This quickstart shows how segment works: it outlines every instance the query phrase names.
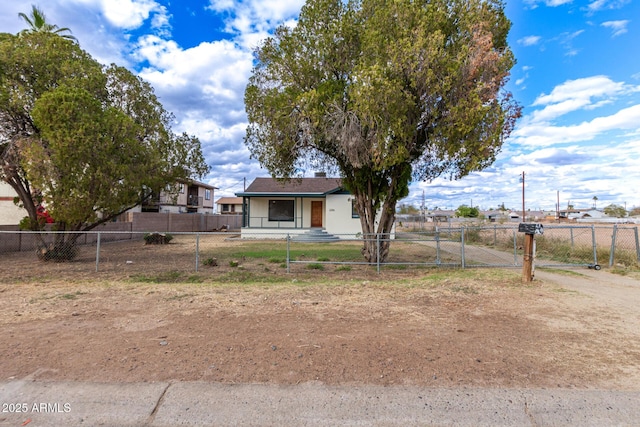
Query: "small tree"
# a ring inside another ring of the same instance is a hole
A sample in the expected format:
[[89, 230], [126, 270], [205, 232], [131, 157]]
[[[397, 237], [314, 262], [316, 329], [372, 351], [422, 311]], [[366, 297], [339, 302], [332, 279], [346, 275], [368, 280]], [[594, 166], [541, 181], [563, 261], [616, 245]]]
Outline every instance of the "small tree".
[[398, 209], [398, 213], [401, 214], [406, 214], [415, 215], [420, 213], [419, 209], [412, 205], [405, 204], [401, 204]]
[[458, 207], [456, 211], [456, 216], [458, 217], [469, 218], [478, 218], [480, 213], [477, 207], [470, 207], [464, 204]]
[[[442, 0], [420, 1], [402, 0], [391, 2], [383, 0], [308, 0], [295, 27], [282, 26], [256, 50], [256, 65], [245, 93], [245, 102], [249, 120], [246, 142], [252, 155], [275, 177], [290, 178], [306, 163], [339, 171], [344, 186], [353, 194], [365, 239], [362, 252], [368, 262], [377, 260], [378, 249], [372, 235], [390, 233], [394, 222], [397, 202], [408, 194], [410, 180], [431, 180], [442, 175], [457, 179], [491, 164], [521, 111], [503, 89], [515, 60], [506, 41], [510, 24], [504, 13], [504, 5], [498, 0]], [[387, 258], [390, 241], [384, 240], [379, 252], [382, 261]]]
[[627, 212], [623, 206], [618, 205], [614, 204], [610, 204], [604, 208], [604, 213], [609, 216], [612, 217], [619, 218], [623, 218], [627, 216]]

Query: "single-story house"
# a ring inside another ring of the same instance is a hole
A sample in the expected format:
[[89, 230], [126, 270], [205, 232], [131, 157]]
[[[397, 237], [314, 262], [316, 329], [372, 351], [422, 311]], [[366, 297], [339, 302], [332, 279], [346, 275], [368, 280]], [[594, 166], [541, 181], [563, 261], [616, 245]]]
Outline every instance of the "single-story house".
[[217, 207], [217, 213], [222, 214], [242, 214], [243, 197], [221, 197], [216, 201]]
[[356, 210], [353, 196], [343, 188], [339, 178], [317, 176], [312, 178], [293, 178], [287, 181], [278, 180], [273, 178], [256, 178], [244, 191], [235, 194], [243, 199], [243, 225], [241, 231], [242, 238], [281, 238], [287, 235], [313, 234], [322, 233], [341, 238], [355, 238], [362, 234], [362, 229], [359, 216]]
[[217, 187], [196, 181], [190, 180], [182, 180], [177, 182], [177, 195], [169, 189], [161, 191], [160, 193], [132, 211], [171, 213], [199, 213], [212, 214], [214, 205], [214, 192]]

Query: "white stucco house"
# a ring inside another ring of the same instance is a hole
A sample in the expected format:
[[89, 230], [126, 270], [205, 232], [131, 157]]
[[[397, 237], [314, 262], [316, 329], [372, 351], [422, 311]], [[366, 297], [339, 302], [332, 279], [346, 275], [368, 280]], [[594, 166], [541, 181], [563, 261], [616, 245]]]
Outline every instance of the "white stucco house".
[[352, 195], [342, 187], [341, 179], [318, 176], [311, 178], [294, 178], [288, 181], [281, 181], [271, 178], [256, 178], [244, 191], [235, 194], [243, 199], [243, 225], [241, 229], [241, 238], [282, 238], [288, 235], [292, 237], [307, 235], [352, 239], [360, 236], [362, 231], [360, 220], [355, 208]]

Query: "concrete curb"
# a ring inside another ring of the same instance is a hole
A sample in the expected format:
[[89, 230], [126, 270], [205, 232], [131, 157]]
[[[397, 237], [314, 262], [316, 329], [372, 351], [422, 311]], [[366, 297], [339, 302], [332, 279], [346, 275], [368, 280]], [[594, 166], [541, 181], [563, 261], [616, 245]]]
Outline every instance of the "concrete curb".
[[318, 383], [310, 383], [294, 386], [251, 384], [236, 385], [194, 382], [158, 383], [106, 383], [60, 382], [20, 380], [0, 383], [0, 426], [190, 426], [223, 426], [242, 425], [265, 426], [360, 426], [364, 425], [389, 426], [633, 426], [640, 425], [640, 391], [630, 391], [546, 389], [490, 389], [468, 388], [448, 389], [396, 386], [328, 386]]

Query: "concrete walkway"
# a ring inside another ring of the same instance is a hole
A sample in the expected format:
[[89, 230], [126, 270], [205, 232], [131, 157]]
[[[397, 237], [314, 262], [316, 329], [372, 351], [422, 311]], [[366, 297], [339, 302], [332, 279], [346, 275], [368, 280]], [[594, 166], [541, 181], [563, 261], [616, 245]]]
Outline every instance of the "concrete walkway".
[[571, 390], [563, 389], [446, 389], [411, 387], [347, 386], [330, 386], [314, 383], [291, 386], [263, 385], [235, 385], [195, 382], [106, 384], [96, 383], [17, 380], [0, 383], [0, 426], [286, 426], [558, 426], [640, 426], [640, 391]]

